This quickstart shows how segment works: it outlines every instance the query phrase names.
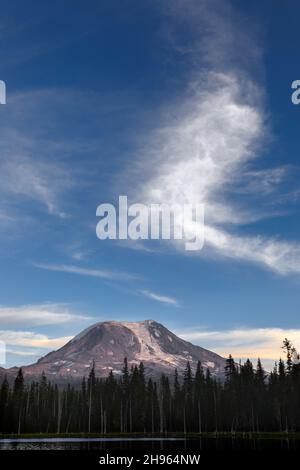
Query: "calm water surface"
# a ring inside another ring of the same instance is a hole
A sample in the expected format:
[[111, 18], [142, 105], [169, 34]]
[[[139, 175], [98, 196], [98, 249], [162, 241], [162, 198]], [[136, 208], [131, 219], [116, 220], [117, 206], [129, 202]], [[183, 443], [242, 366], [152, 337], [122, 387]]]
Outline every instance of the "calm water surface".
[[181, 438], [141, 437], [137, 438], [133, 437], [113, 437], [111, 438], [39, 438], [17, 439], [0, 439], [0, 450], [95, 450], [111, 452], [115, 450], [117, 451], [152, 452], [166, 451], [174, 452], [210, 450], [295, 450], [300, 451], [300, 439], [271, 439], [265, 438], [261, 439], [221, 438]]

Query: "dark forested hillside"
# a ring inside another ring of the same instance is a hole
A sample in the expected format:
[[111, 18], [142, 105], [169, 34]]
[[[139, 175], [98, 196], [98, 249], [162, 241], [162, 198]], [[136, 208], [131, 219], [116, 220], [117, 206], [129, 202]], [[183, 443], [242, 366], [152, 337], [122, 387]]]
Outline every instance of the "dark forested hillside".
[[226, 380], [222, 383], [211, 377], [209, 370], [204, 373], [199, 361], [196, 373], [192, 373], [188, 362], [183, 377], [179, 377], [176, 370], [172, 380], [163, 374], [158, 381], [146, 380], [143, 363], [129, 370], [125, 358], [122, 377], [115, 378], [112, 373], [106, 378], [96, 378], [94, 366], [90, 372], [87, 380], [83, 379], [80, 389], [68, 386], [62, 390], [51, 384], [43, 373], [40, 381], [25, 385], [22, 370], [20, 369], [11, 388], [5, 378], [2, 384], [0, 394], [0, 433], [60, 433], [89, 432], [102, 433], [145, 432], [149, 433], [225, 431], [229, 432], [248, 431], [252, 432], [275, 431], [300, 431], [300, 367], [297, 354], [289, 341], [285, 339], [283, 348], [286, 354], [286, 361], [281, 360], [267, 376], [259, 360], [255, 368], [249, 360], [242, 364], [237, 365], [231, 356], [226, 360]]

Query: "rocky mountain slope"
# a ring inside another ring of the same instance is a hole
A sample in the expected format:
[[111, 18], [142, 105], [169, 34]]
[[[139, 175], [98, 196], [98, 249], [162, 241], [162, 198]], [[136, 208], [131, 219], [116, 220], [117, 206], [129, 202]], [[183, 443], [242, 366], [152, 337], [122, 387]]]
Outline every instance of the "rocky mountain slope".
[[[95, 364], [96, 376], [106, 376], [111, 369], [115, 375], [120, 374], [123, 366], [124, 357], [127, 357], [129, 365], [135, 365], [143, 361], [147, 375], [157, 375], [163, 372], [167, 374], [173, 374], [176, 367], [179, 373], [183, 371], [188, 360], [194, 370], [200, 360], [204, 369], [208, 368], [213, 376], [222, 376], [224, 373], [225, 359], [215, 353], [192, 344], [178, 337], [162, 325], [152, 320], [147, 320], [142, 322], [123, 322], [111, 321], [96, 323], [79, 334], [61, 348], [44, 356], [36, 363], [28, 366], [24, 366], [23, 371], [27, 378], [40, 376], [44, 371], [50, 380], [80, 379], [88, 375], [94, 360]], [[13, 372], [15, 368], [7, 370]]]

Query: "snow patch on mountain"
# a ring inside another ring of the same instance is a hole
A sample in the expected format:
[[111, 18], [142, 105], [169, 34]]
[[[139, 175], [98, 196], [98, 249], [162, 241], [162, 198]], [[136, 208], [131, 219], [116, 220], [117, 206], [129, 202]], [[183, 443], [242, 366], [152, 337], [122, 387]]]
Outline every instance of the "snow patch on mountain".
[[209, 369], [214, 377], [224, 376], [225, 359], [212, 352], [183, 340], [162, 325], [152, 320], [147, 320], [142, 322], [127, 322], [109, 321], [96, 323], [83, 331], [61, 348], [48, 354], [40, 359], [34, 364], [23, 368], [25, 376], [37, 377], [44, 373], [56, 381], [63, 380], [80, 380], [89, 373], [89, 369], [95, 364], [96, 376], [106, 376], [111, 371], [117, 375], [121, 374], [125, 357], [126, 356], [130, 367], [143, 362], [145, 367], [145, 371], [148, 376], [160, 375], [162, 373], [173, 376], [176, 367], [182, 375], [188, 360], [194, 372], [200, 360], [204, 369]]

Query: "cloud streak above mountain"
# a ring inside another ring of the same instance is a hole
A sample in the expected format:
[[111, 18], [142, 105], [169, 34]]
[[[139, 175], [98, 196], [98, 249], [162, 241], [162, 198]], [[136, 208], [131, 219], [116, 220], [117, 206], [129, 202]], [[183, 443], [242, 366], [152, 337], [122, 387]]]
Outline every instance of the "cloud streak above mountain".
[[[300, 245], [298, 241], [283, 240], [252, 231], [248, 236], [244, 229], [242, 236], [239, 228], [271, 215], [264, 214], [258, 206], [242, 198], [245, 193], [256, 195], [259, 186], [266, 197], [273, 189], [284, 176], [285, 168], [256, 169], [262, 154], [262, 147], [268, 140], [268, 128], [262, 100], [262, 91], [245, 66], [236, 64], [233, 53], [228, 57], [228, 40], [222, 41], [228, 35], [233, 51], [241, 46], [234, 46], [235, 40], [246, 40], [228, 18], [214, 13], [213, 21], [220, 25], [212, 34], [209, 27], [212, 19], [207, 1], [195, 2], [191, 0], [189, 14], [183, 11], [184, 2], [177, 1], [167, 10], [175, 22], [194, 28], [194, 44], [187, 52], [193, 59], [193, 71], [188, 81], [187, 91], [162, 112], [161, 122], [145, 140], [141, 155], [137, 159], [135, 179], [142, 182], [131, 194], [134, 200], [151, 204], [205, 204], [205, 249], [199, 254], [256, 263], [282, 275], [300, 272]], [[206, 58], [197, 64], [197, 54], [207, 48], [207, 54], [201, 54]], [[184, 252], [182, 243], [176, 242], [177, 247]], [[176, 33], [172, 36], [174, 48], [176, 45]], [[201, 29], [210, 31], [203, 36]], [[192, 231], [192, 227], [185, 226], [186, 231]], [[225, 2], [215, 2], [224, 7]]]
[[111, 280], [121, 281], [125, 281], [136, 280], [140, 278], [136, 275], [119, 271], [112, 271], [99, 269], [85, 268], [72, 265], [63, 265], [40, 263], [32, 263], [35, 267], [46, 270], [66, 273], [99, 278]]
[[[34, 348], [56, 349], [62, 346], [72, 339], [72, 336], [61, 337], [55, 338], [50, 338], [46, 335], [29, 331], [0, 330], [0, 341], [2, 341], [6, 344], [10, 346], [20, 346]], [[25, 355], [29, 351], [17, 351], [19, 355]], [[38, 351], [34, 353], [34, 351], [30, 351], [31, 353], [38, 354]], [[13, 349], [13, 353], [16, 354], [16, 353]]]
[[161, 303], [176, 306], [180, 305], [179, 304], [178, 300], [173, 297], [163, 295], [155, 293], [151, 291], [147, 290], [141, 290], [141, 294], [146, 297], [150, 299], [154, 300]]
[[14, 307], [8, 307], [0, 306], [0, 321], [2, 326], [11, 325], [9, 326], [15, 325], [19, 327], [27, 326], [59, 325], [69, 323], [91, 321], [92, 317], [84, 315], [76, 314], [70, 311], [67, 305], [62, 304], [44, 303], [46, 304], [34, 305], [26, 305]]

